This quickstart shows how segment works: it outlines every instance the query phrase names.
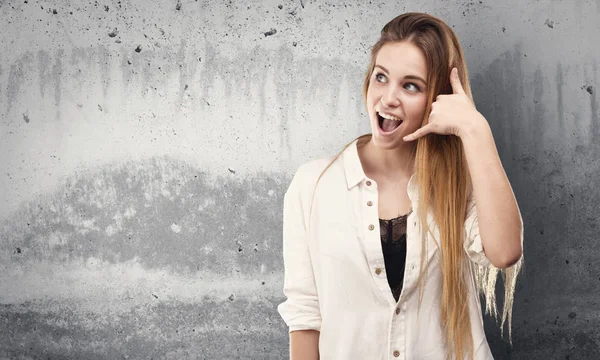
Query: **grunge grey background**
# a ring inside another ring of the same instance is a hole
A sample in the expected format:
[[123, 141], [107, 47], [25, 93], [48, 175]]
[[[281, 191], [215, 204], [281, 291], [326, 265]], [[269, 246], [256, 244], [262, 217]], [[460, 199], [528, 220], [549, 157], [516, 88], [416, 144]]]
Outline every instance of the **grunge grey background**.
[[275, 309], [282, 300], [283, 272], [281, 239], [283, 195], [295, 170], [304, 161], [336, 153], [346, 142], [370, 130], [360, 92], [369, 52], [383, 24], [404, 11], [424, 11], [444, 19], [457, 33], [466, 54], [476, 104], [491, 124], [501, 156], [524, 217], [526, 265], [515, 300], [512, 350], [486, 317], [488, 337], [497, 359], [600, 359], [600, 269], [598, 259], [600, 152], [598, 63], [600, 56], [600, 1], [313, 1], [103, 0], [74, 1], [3, 0], [0, 9], [0, 359], [287, 359], [288, 331]]

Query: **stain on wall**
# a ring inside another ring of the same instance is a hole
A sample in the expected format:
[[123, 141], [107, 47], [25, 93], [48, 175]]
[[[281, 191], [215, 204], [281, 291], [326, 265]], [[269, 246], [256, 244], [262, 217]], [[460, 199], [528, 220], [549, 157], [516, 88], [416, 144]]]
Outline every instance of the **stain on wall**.
[[596, 2], [550, 2], [426, 1], [388, 2], [302, 1], [253, 3], [196, 1], [0, 1], [0, 180], [0, 358], [131, 359], [280, 359], [288, 357], [288, 333], [275, 308], [283, 299], [283, 267], [281, 251], [282, 197], [296, 168], [305, 161], [335, 153], [352, 138], [370, 131], [360, 93], [370, 49], [384, 23], [404, 11], [424, 11], [443, 18], [458, 34], [468, 63], [476, 105], [490, 122], [503, 164], [515, 191], [525, 223], [525, 268], [516, 291], [511, 348], [489, 317], [485, 318], [486, 332], [496, 359], [600, 359], [600, 268], [596, 266], [599, 192], [595, 186], [599, 177], [598, 61], [600, 49], [594, 35], [600, 33], [600, 4]]
[[[284, 356], [285, 348], [281, 334], [286, 333], [273, 306], [280, 300], [281, 241], [279, 237], [284, 185], [289, 179], [266, 173], [251, 179], [210, 179], [205, 172], [170, 157], [160, 157], [96, 169], [76, 175], [60, 186], [60, 190], [26, 206], [4, 221], [0, 230], [2, 277], [0, 284], [2, 299], [0, 349], [3, 356], [40, 355], [63, 358], [112, 358], [126, 356], [133, 358], [231, 357], [251, 352], [253, 357], [278, 359]], [[272, 340], [279, 340], [279, 347], [274, 350]], [[270, 346], [257, 347], [256, 341]]]

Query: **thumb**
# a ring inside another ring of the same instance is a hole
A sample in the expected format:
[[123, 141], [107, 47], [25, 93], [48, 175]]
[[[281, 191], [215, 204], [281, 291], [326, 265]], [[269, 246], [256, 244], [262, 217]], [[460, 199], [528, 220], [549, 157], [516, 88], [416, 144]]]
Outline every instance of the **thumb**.
[[463, 94], [465, 93], [460, 80], [458, 73], [458, 68], [454, 67], [451, 72], [450, 77], [450, 81], [453, 91], [454, 94]]

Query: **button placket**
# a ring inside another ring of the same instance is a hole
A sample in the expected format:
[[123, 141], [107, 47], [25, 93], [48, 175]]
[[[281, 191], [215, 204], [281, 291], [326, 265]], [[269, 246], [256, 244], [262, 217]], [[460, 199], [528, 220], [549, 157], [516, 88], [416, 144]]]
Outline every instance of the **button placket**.
[[[375, 273], [376, 275], [380, 275], [382, 272], [382, 268], [380, 267], [376, 267], [375, 269]], [[368, 230], [371, 231], [375, 230], [375, 225], [373, 224], [369, 224], [368, 226]], [[369, 200], [367, 202], [367, 206], [371, 207], [373, 205], [373, 201]], [[369, 186], [371, 185], [371, 181], [366, 181], [366, 185]]]
[[401, 351], [404, 352], [405, 330], [405, 314], [401, 312], [398, 307], [394, 312], [398, 315], [394, 319], [395, 324], [392, 333], [390, 334], [394, 339], [391, 345], [392, 346], [390, 350], [393, 350], [392, 355], [396, 358], [401, 356]]
[[374, 181], [366, 179], [363, 184], [365, 185], [361, 190], [362, 202], [367, 206], [363, 212], [365, 224], [360, 226], [364, 226], [365, 248], [367, 252], [367, 257], [368, 265], [372, 272], [374, 280], [382, 294], [387, 294], [389, 291], [389, 285], [386, 279], [384, 261], [381, 252], [381, 246], [378, 241], [375, 241], [378, 233], [379, 225], [378, 214], [376, 204], [377, 206], [377, 185]]

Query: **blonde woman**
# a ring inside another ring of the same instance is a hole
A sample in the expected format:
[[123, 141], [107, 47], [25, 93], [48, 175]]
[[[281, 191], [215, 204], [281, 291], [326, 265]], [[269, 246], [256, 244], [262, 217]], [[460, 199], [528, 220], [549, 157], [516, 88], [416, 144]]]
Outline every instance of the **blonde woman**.
[[304, 163], [296, 172], [284, 197], [283, 255], [285, 268], [284, 293], [287, 299], [277, 308], [289, 328], [291, 360], [468, 359], [493, 359], [484, 333], [479, 293], [486, 296], [487, 310], [496, 316], [495, 283], [499, 270], [504, 272], [505, 299], [500, 324], [502, 330], [507, 319], [509, 331], [516, 277], [522, 264], [523, 225], [518, 205], [499, 158], [488, 122], [474, 107], [462, 50], [453, 31], [441, 20], [423, 13], [407, 13], [397, 17], [383, 27], [380, 38], [373, 47], [362, 93], [372, 133], [361, 136], [345, 146], [337, 155]]

